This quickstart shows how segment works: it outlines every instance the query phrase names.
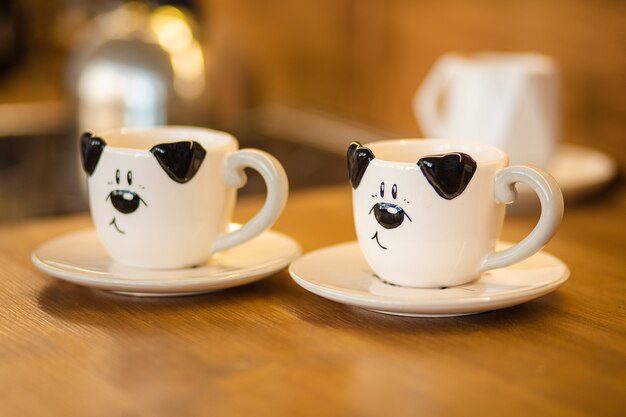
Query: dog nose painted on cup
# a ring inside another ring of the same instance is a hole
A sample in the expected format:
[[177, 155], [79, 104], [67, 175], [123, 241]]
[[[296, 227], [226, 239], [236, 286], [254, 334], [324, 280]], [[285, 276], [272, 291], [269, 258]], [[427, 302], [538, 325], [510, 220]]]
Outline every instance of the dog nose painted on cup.
[[404, 211], [400, 206], [390, 203], [381, 202], [374, 205], [370, 211], [370, 215], [372, 211], [379, 225], [387, 229], [394, 229], [400, 226], [403, 222], [405, 217], [411, 220], [409, 216]]
[[116, 210], [123, 214], [127, 214], [135, 212], [139, 207], [140, 203], [143, 202], [147, 206], [145, 202], [134, 192], [127, 190], [121, 190], [117, 189], [119, 190], [114, 190], [108, 195], [107, 199], [110, 199], [112, 204]]

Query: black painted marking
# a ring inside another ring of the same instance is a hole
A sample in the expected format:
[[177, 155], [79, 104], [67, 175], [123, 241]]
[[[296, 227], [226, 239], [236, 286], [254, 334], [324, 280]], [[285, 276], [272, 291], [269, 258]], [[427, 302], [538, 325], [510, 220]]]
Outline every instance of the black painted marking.
[[132, 172], [130, 171], [128, 171], [127, 176], [127, 181], [129, 186], [132, 185]]
[[405, 287], [394, 283], [392, 283], [383, 279], [376, 274], [373, 274], [374, 277], [384, 284], [395, 287]]
[[392, 195], [393, 199], [396, 199], [397, 197], [397, 185], [395, 184], [393, 184], [392, 189]]
[[118, 226], [116, 222], [116, 218], [114, 216], [112, 220], [109, 224], [109, 225], [113, 225], [116, 230], [120, 233], [123, 234], [125, 234], [125, 231], [121, 230]]
[[375, 239], [377, 244], [382, 248], [382, 249], [387, 250], [387, 247], [384, 247], [380, 242], [378, 238], [378, 231], [376, 231], [376, 232], [372, 238], [370, 239]]
[[110, 199], [115, 209], [124, 214], [128, 214], [136, 211], [140, 204], [143, 203], [147, 208], [147, 205], [143, 199], [139, 195], [134, 192], [127, 190], [112, 190], [107, 196], [106, 201]]
[[400, 206], [390, 203], [382, 202], [374, 205], [371, 209], [368, 214], [374, 213], [374, 215], [378, 223], [383, 227], [387, 229], [393, 229], [399, 227], [403, 222], [405, 217], [412, 222], [412, 220], [404, 210]]
[[151, 151], [161, 166], [170, 178], [179, 183], [185, 183], [191, 180], [197, 173], [207, 153], [200, 144], [194, 141], [183, 141], [181, 142], [160, 144], [153, 147]]
[[453, 199], [461, 195], [469, 183], [477, 168], [475, 160], [470, 156], [464, 153], [450, 153], [443, 155], [434, 155], [421, 158], [417, 163], [427, 180], [437, 193], [443, 198], [449, 200]]
[[349, 146], [347, 152], [347, 162], [349, 178], [353, 189], [358, 188], [362, 178], [371, 160], [375, 158], [370, 149], [364, 147], [358, 142], [352, 142]]
[[81, 135], [80, 139], [81, 157], [84, 171], [90, 176], [93, 174], [106, 144], [104, 140], [95, 136], [90, 132], [86, 132]]
[[[372, 274], [374, 278], [378, 279], [378, 280], [384, 284], [391, 286], [402, 288], [417, 289], [416, 287], [406, 286], [393, 283], [387, 281], [380, 277], [376, 274]], [[434, 288], [432, 289], [437, 289], [444, 290], [448, 289], [451, 287], [442, 286], [444, 287]], [[462, 289], [466, 289], [467, 288], [458, 287]]]
[[119, 184], [120, 180], [120, 175], [121, 177], [120, 171], [118, 168], [116, 171], [115, 177], [116, 175], [116, 183]]

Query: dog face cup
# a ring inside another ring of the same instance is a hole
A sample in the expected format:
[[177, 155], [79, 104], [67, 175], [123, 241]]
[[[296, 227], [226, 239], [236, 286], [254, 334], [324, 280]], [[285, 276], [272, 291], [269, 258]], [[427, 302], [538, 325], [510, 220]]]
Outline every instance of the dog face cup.
[[[106, 184], [108, 192], [104, 201], [110, 202], [115, 211], [108, 225], [121, 234], [126, 234], [125, 230], [118, 225], [118, 218], [128, 221], [129, 228], [138, 224], [140, 218], [149, 219], [147, 214], [130, 218], [123, 216], [136, 212], [142, 204], [146, 209], [148, 205], [140, 195], [154, 193], [150, 190], [159, 185], [150, 183], [155, 178], [164, 177], [154, 170], [157, 167], [147, 153], [141, 159], [136, 155], [118, 153], [115, 158], [103, 158], [102, 166], [95, 175], [95, 170], [106, 147], [105, 141], [89, 132], [85, 132], [80, 138], [81, 152], [84, 170], [93, 179], [92, 184]], [[198, 143], [194, 141], [183, 141], [175, 143], [166, 143], [154, 145], [150, 150], [164, 172], [176, 183], [184, 184], [192, 179], [199, 169], [206, 155], [204, 148]], [[176, 189], [175, 184], [171, 184], [172, 188]], [[106, 162], [111, 159], [115, 162]], [[145, 186], [149, 183], [148, 189]]]
[[[186, 267], [204, 262], [213, 252], [237, 245], [257, 235], [273, 224], [284, 206], [287, 195], [287, 179], [281, 166], [273, 157], [260, 151], [248, 150], [237, 151], [237, 141], [228, 134], [201, 128], [181, 127], [159, 127], [148, 129], [128, 129], [98, 134], [84, 133], [80, 140], [83, 167], [88, 176], [89, 199], [92, 216], [98, 234], [105, 248], [116, 261], [131, 266], [162, 269]], [[260, 170], [268, 186], [268, 198], [256, 221], [245, 225], [235, 232], [227, 233], [229, 221], [235, 201], [236, 188], [245, 184], [245, 176], [242, 171], [246, 166]]]
[[[395, 140], [377, 142], [363, 146], [356, 142], [350, 145], [347, 152], [349, 178], [353, 189], [353, 206], [355, 225], [360, 246], [369, 265], [382, 280], [392, 284], [414, 287], [444, 287], [466, 283], [476, 278], [485, 270], [519, 261], [540, 249], [556, 230], [562, 214], [562, 201], [559, 209], [560, 191], [551, 177], [528, 167], [516, 167], [506, 168], [507, 158], [502, 151], [485, 145], [439, 140]], [[547, 212], [539, 231], [535, 231], [527, 238], [532, 244], [519, 245], [504, 252], [494, 252], [504, 217], [504, 203], [515, 199], [510, 187], [517, 181], [540, 184], [543, 190], [540, 194]], [[513, 174], [512, 168], [524, 170], [524, 175]]]

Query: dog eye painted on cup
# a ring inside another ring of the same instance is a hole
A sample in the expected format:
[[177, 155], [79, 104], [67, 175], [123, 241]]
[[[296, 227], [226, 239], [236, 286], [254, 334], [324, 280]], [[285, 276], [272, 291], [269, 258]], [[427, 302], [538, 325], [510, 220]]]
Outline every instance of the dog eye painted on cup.
[[[114, 172], [106, 173], [102, 176], [111, 190], [102, 198], [111, 203], [115, 214], [108, 224], [121, 234], [126, 234], [124, 227], [118, 224], [118, 215], [123, 218], [128, 215], [141, 212], [140, 207], [148, 208], [148, 205], [141, 195], [141, 191], [146, 188], [141, 182], [141, 172], [132, 169], [125, 169], [119, 166]], [[155, 156], [155, 161], [172, 180], [180, 184], [184, 184], [190, 181], [197, 173], [206, 155], [205, 151], [200, 144], [194, 141], [185, 141], [181, 142], [158, 144], [149, 150]], [[81, 157], [84, 170], [89, 177], [93, 176], [106, 147], [106, 142], [102, 139], [87, 131], [80, 137]]]
[[[362, 180], [371, 162], [376, 157], [371, 150], [357, 142], [352, 142], [347, 151], [348, 172], [353, 191], [368, 194], [376, 201], [370, 209], [368, 215], [372, 215], [379, 226], [386, 230], [392, 231], [402, 226], [406, 221], [414, 222], [409, 213], [411, 201], [407, 197], [411, 184], [401, 183], [389, 178], [376, 178], [377, 189], [360, 189]], [[476, 163], [472, 157], [464, 153], [455, 152], [441, 155], [434, 155], [422, 157], [417, 161], [417, 165], [428, 183], [438, 196], [446, 200], [452, 200], [461, 195], [470, 182], [477, 168]], [[375, 241], [381, 249], [387, 250], [388, 246], [380, 241], [379, 232], [383, 230], [376, 230], [371, 239]]]

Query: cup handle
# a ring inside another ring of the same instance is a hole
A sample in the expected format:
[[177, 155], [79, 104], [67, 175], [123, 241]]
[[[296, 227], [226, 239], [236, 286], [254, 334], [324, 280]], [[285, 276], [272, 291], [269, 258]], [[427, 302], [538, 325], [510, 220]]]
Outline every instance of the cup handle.
[[225, 161], [225, 181], [228, 186], [240, 188], [246, 184], [247, 178], [244, 169], [249, 167], [259, 172], [265, 182], [267, 190], [265, 202], [263, 206], [257, 214], [240, 228], [218, 238], [213, 248], [215, 252], [224, 250], [240, 244], [260, 234], [273, 225], [280, 215], [284, 208], [288, 197], [288, 180], [284, 169], [277, 159], [265, 152], [254, 149], [246, 149], [233, 152]]
[[452, 73], [451, 69], [457, 60], [454, 55], [443, 55], [435, 64], [425, 79], [415, 95], [413, 104], [415, 112], [419, 119], [420, 126], [424, 135], [431, 137], [439, 137], [446, 136], [446, 127], [439, 110], [438, 102], [447, 87]]
[[562, 193], [555, 179], [546, 172], [536, 167], [524, 166], [510, 166], [498, 172], [495, 177], [495, 185], [494, 192], [497, 202], [508, 203], [513, 202], [517, 197], [517, 192], [515, 188], [515, 183], [521, 182], [529, 185], [538, 196], [541, 204], [541, 214], [538, 222], [530, 234], [517, 244], [507, 249], [490, 253], [485, 259], [481, 267], [481, 272], [497, 268], [505, 267], [523, 260], [537, 252], [551, 239], [559, 225], [563, 215], [564, 205]]

